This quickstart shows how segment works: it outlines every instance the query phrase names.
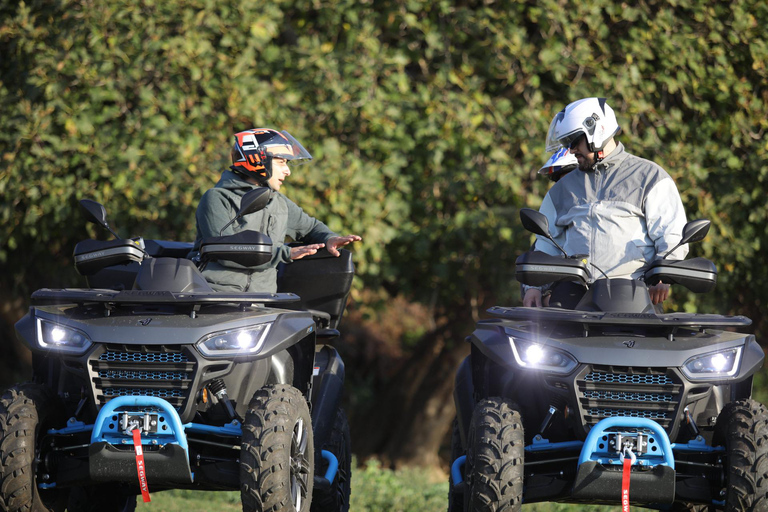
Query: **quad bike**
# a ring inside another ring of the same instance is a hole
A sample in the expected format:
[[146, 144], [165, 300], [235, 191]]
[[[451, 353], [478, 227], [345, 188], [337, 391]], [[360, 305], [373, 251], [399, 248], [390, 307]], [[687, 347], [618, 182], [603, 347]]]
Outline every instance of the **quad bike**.
[[[472, 351], [457, 371], [454, 394], [457, 411], [453, 432], [449, 511], [518, 511], [523, 503], [548, 501], [577, 503], [634, 505], [661, 510], [768, 511], [768, 410], [751, 398], [753, 374], [761, 367], [765, 355], [753, 335], [736, 332], [752, 323], [747, 317], [710, 314], [658, 313], [649, 299], [648, 286], [659, 282], [677, 284], [699, 293], [712, 290], [718, 273], [713, 263], [703, 258], [684, 260], [657, 259], [648, 267], [643, 280], [609, 279], [604, 274], [593, 282], [587, 260], [581, 257], [558, 257], [534, 251], [521, 255], [516, 262], [516, 278], [526, 285], [541, 286], [547, 283], [578, 283], [582, 297], [567, 310], [554, 290], [549, 308], [493, 307], [487, 311], [493, 318], [479, 321], [468, 341]], [[525, 229], [552, 240], [546, 218], [535, 210], [525, 209], [520, 213]], [[706, 219], [687, 223], [680, 244], [702, 240], [710, 226]]]
[[[199, 271], [209, 261], [225, 260], [251, 267], [270, 261], [272, 241], [262, 233], [251, 231], [202, 240], [198, 264], [186, 258], [193, 244], [140, 239], [86, 240], [75, 246], [75, 268], [87, 279], [88, 289], [40, 289], [33, 294], [30, 310], [16, 325], [17, 336], [33, 353], [33, 380], [10, 388], [0, 400], [0, 509], [10, 511], [135, 510], [137, 495], [167, 489], [240, 490], [244, 511], [348, 511], [350, 480], [349, 428], [340, 402], [345, 366], [335, 349], [326, 343], [336, 337], [354, 271], [348, 250], [339, 258], [319, 254], [281, 268], [279, 293], [244, 293], [214, 292]], [[236, 219], [263, 208], [269, 199], [269, 189], [259, 188], [245, 195]], [[103, 205], [83, 199], [88, 219], [110, 230]]]

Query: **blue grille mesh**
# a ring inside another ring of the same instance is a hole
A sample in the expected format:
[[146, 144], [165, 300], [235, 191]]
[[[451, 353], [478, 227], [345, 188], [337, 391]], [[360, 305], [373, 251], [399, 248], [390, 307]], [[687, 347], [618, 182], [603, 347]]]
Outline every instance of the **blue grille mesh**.
[[633, 384], [666, 385], [675, 383], [666, 375], [640, 374], [619, 374], [613, 373], [591, 372], [584, 377], [585, 382], [602, 383]]
[[107, 388], [103, 390], [105, 397], [110, 398], [125, 396], [149, 396], [167, 399], [168, 398], [183, 398], [183, 394], [182, 390], [174, 389], [152, 389], [144, 388], [140, 389], [124, 388]]
[[672, 402], [674, 398], [673, 394], [659, 393], [638, 393], [628, 392], [587, 390], [583, 392], [583, 396], [588, 399], [599, 400], [631, 401], [638, 402]]
[[141, 371], [119, 370], [107, 370], [99, 372], [99, 377], [106, 379], [141, 380], [152, 380], [175, 381], [189, 379], [191, 378], [191, 374], [187, 372], [163, 371]]
[[156, 353], [128, 352], [122, 352], [108, 351], [100, 355], [99, 360], [111, 362], [136, 362], [141, 363], [145, 362], [176, 363], [187, 362], [188, 358], [183, 353], [177, 352], [160, 352]]
[[663, 411], [656, 411], [634, 410], [607, 408], [589, 408], [585, 411], [589, 416], [604, 417], [612, 417], [616, 416], [638, 418], [645, 418], [653, 420], [660, 420], [667, 419], [667, 414]]

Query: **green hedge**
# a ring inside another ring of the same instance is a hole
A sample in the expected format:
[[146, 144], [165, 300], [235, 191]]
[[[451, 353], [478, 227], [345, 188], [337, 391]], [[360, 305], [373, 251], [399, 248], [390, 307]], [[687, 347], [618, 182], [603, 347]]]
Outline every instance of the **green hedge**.
[[[549, 120], [567, 102], [588, 95], [605, 95], [616, 109], [629, 151], [658, 161], [676, 178], [690, 217], [710, 217], [715, 227], [699, 252], [717, 261], [721, 273], [716, 303], [721, 310], [753, 312], [766, 301], [766, 291], [745, 283], [766, 283], [766, 266], [757, 264], [766, 241], [767, 109], [765, 27], [768, 7], [764, 2], [649, 2], [636, 6], [601, 0], [565, 6], [556, 1], [474, 3], [398, 1], [348, 1], [336, 2], [167, 0], [1, 1], [0, 76], [2, 170], [0, 176], [0, 261], [14, 272], [1, 276], [3, 287], [75, 281], [69, 261], [74, 242], [96, 231], [83, 225], [75, 200], [89, 196], [105, 203], [121, 235], [191, 239], [195, 204], [226, 164], [232, 132], [255, 125], [285, 127], [315, 154], [317, 162], [295, 169], [286, 192], [336, 229], [366, 235], [358, 250], [358, 273], [367, 286], [406, 292], [416, 299], [434, 301], [448, 309], [495, 299], [509, 302], [517, 298], [510, 271], [514, 256], [530, 242], [515, 217], [518, 206], [536, 206], [548, 185], [533, 172], [543, 160], [543, 140]], [[685, 309], [695, 309], [700, 302], [686, 296]], [[34, 269], [27, 262], [54, 262]]]

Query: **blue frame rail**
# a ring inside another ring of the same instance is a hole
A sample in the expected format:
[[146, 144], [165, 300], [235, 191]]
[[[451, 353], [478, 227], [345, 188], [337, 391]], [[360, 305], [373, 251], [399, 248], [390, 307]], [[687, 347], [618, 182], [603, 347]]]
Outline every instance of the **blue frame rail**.
[[582, 448], [578, 463], [580, 465], [588, 461], [596, 461], [602, 464], [620, 464], [618, 451], [608, 447], [607, 435], [615, 432], [607, 432], [608, 429], [622, 428], [632, 430], [649, 429], [654, 434], [648, 436], [648, 445], [656, 449], [655, 453], [648, 452], [637, 458], [637, 464], [645, 466], [665, 465], [675, 469], [675, 462], [669, 438], [661, 425], [654, 421], [646, 418], [616, 417], [610, 417], [599, 421], [589, 432]]

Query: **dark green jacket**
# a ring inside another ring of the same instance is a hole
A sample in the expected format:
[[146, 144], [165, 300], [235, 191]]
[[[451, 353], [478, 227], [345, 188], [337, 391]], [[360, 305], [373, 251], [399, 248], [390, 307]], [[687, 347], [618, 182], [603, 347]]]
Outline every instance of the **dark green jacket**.
[[[246, 230], [252, 230], [264, 233], [271, 238], [273, 243], [272, 258], [269, 263], [256, 267], [247, 268], [231, 262], [210, 262], [202, 273], [216, 291], [276, 292], [277, 267], [279, 263], [291, 263], [290, 254], [290, 247], [284, 244], [286, 236], [303, 243], [324, 243], [330, 238], [337, 235], [321, 222], [306, 214], [302, 209], [279, 192], [273, 192], [273, 196], [265, 209], [245, 216], [228, 227], [221, 235], [230, 235]], [[195, 251], [199, 249], [201, 239], [219, 235], [220, 229], [235, 217], [243, 195], [258, 186], [248, 183], [230, 170], [225, 170], [217, 184], [203, 195], [196, 212], [197, 233], [195, 244]]]

